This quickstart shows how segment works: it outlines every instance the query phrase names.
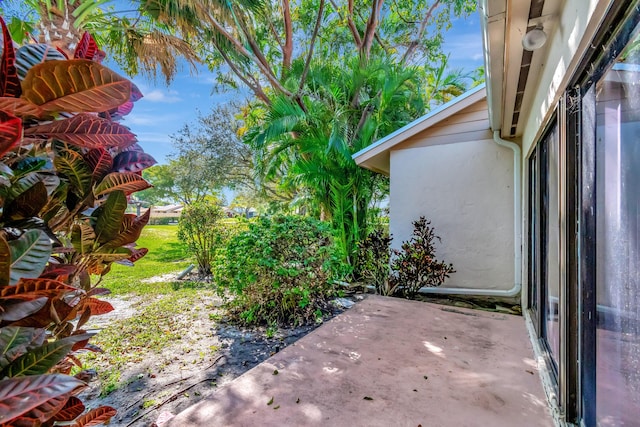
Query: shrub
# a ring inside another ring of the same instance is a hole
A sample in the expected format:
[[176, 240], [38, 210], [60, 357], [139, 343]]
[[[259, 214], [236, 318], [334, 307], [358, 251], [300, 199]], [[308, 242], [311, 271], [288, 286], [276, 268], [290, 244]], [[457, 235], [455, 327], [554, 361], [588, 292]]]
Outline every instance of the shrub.
[[309, 218], [293, 216], [280, 216], [272, 218], [262, 218], [250, 223], [248, 230], [232, 238], [226, 249], [225, 263], [220, 270], [220, 279], [227, 287], [234, 297], [229, 306], [233, 317], [245, 324], [302, 324], [316, 319], [327, 306], [327, 299], [336, 293], [331, 280], [338, 274], [340, 266], [334, 251], [330, 225]]
[[391, 286], [397, 288], [397, 292], [404, 297], [411, 298], [415, 297], [421, 287], [434, 287], [442, 285], [449, 274], [455, 272], [452, 264], [448, 264], [436, 260], [434, 241], [440, 237], [436, 236], [430, 222], [423, 217], [413, 223], [414, 229], [410, 240], [402, 243], [401, 250], [394, 250], [391, 265], [392, 273], [390, 279]]
[[359, 257], [358, 255], [357, 277], [366, 282], [375, 286], [376, 293], [385, 296], [393, 295], [397, 288], [397, 282], [393, 286], [390, 281], [390, 245], [392, 238], [388, 233], [381, 229], [377, 229], [372, 232], [362, 241], [358, 243]]
[[[75, 395], [87, 385], [81, 380], [86, 374], [69, 375], [73, 367], [81, 365], [74, 353], [81, 351], [100, 351], [88, 342], [92, 335], [83, 329], [90, 317], [114, 310], [109, 303], [95, 297], [109, 292], [98, 284], [114, 262], [131, 265], [146, 254], [147, 250], [135, 248], [135, 242], [149, 217], [125, 214], [128, 194], [150, 187], [139, 172], [156, 162], [137, 146], [135, 136], [125, 127], [114, 122], [115, 117], [127, 113], [141, 95], [132, 83], [92, 59], [101, 56], [93, 39], [85, 33], [72, 60], [47, 45], [26, 45], [17, 63], [14, 47], [4, 22], [0, 19], [3, 35], [0, 81], [0, 264], [0, 399], [2, 425], [38, 425], [71, 424], [77, 426], [96, 425], [106, 422], [117, 412], [107, 405], [86, 411], [83, 404]], [[16, 68], [27, 73], [19, 77]]]
[[189, 252], [195, 257], [198, 265], [198, 270], [201, 277], [206, 277], [211, 275], [213, 262], [217, 251], [223, 244], [225, 240], [225, 228], [220, 224], [221, 219], [226, 218], [221, 208], [210, 201], [200, 201], [184, 207], [178, 223], [178, 238], [186, 244]]

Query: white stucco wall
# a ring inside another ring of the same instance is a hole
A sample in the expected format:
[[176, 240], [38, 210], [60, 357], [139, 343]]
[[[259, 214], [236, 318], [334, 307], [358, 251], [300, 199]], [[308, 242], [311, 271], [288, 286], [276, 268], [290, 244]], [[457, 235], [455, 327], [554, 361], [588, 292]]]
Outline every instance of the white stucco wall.
[[437, 259], [453, 263], [456, 272], [445, 282], [444, 287], [488, 289], [511, 289], [514, 283], [513, 188], [513, 155], [510, 150], [499, 146], [489, 139], [485, 140], [395, 150], [391, 150], [390, 231], [394, 238], [392, 246], [398, 248], [404, 240], [409, 240], [412, 230], [412, 221], [424, 216], [431, 221], [442, 241], [437, 244]]

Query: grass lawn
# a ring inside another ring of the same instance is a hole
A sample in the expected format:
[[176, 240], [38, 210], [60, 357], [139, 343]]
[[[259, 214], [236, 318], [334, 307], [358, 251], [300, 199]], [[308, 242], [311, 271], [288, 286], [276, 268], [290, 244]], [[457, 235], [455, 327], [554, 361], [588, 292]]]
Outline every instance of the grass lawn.
[[114, 263], [111, 270], [105, 277], [101, 285], [111, 290], [113, 295], [134, 294], [138, 295], [153, 294], [165, 294], [171, 291], [171, 282], [160, 282], [150, 283], [144, 280], [170, 273], [176, 273], [185, 269], [191, 262], [185, 246], [177, 239], [177, 225], [147, 225], [136, 243], [138, 247], [149, 249], [149, 253], [144, 257], [135, 263], [134, 267], [129, 267]]
[[131, 267], [115, 264], [99, 286], [109, 288], [112, 292], [106, 299], [125, 301], [130, 313], [125, 316], [117, 309], [109, 314], [109, 322], [100, 321], [101, 316], [94, 316], [88, 324], [101, 330], [91, 341], [103, 349], [104, 353], [84, 353], [81, 358], [85, 364], [85, 368], [93, 368], [98, 372], [101, 394], [106, 395], [127, 384], [127, 380], [123, 375], [126, 369], [148, 357], [162, 353], [167, 347], [179, 343], [182, 337], [189, 333], [196, 311], [213, 309], [201, 303], [203, 298], [211, 298], [214, 294], [213, 290], [189, 288], [174, 290], [171, 279], [162, 280], [158, 277], [171, 273], [180, 273], [192, 262], [184, 246], [177, 238], [177, 225], [151, 225], [145, 227], [137, 243], [137, 247], [146, 247], [150, 252]]

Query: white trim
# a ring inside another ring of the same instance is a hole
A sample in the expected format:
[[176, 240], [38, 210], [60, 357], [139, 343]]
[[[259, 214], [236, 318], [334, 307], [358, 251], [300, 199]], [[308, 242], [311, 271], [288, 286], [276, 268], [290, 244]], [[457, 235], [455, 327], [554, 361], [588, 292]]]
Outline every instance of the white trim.
[[418, 133], [450, 117], [454, 114], [485, 98], [486, 97], [485, 84], [481, 84], [448, 102], [431, 111], [427, 114], [419, 118], [354, 154], [351, 156], [357, 164], [366, 167], [363, 163], [377, 156]]

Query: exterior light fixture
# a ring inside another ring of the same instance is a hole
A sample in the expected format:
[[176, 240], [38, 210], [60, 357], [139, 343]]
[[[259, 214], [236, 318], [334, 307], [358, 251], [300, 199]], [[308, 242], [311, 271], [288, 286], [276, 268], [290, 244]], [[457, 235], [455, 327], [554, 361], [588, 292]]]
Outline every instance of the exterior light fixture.
[[523, 36], [522, 41], [523, 48], [528, 51], [532, 51], [536, 50], [540, 48], [545, 44], [547, 39], [547, 35], [540, 24], [533, 29], [529, 31]]

